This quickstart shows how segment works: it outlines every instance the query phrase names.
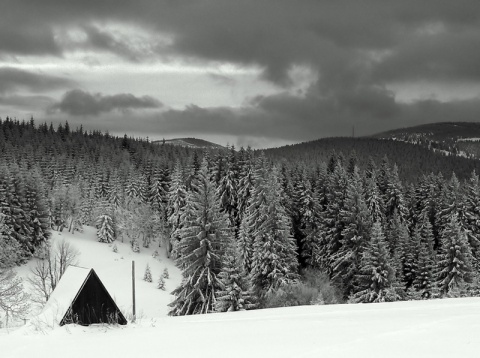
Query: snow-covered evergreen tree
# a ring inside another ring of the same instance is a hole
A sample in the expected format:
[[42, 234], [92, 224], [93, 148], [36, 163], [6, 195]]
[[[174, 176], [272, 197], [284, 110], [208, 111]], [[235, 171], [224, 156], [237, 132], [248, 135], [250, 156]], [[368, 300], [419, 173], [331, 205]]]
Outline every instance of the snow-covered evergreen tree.
[[182, 168], [180, 162], [177, 161], [172, 176], [171, 185], [168, 194], [168, 204], [167, 219], [170, 230], [170, 246], [166, 252], [172, 254], [173, 258], [177, 258], [177, 245], [180, 240], [180, 230], [182, 226], [181, 216], [186, 203], [186, 196], [187, 196], [185, 184], [183, 178]]
[[163, 275], [161, 275], [158, 280], [157, 284], [157, 288], [162, 290], [166, 290], [165, 284], [165, 280]]
[[106, 243], [112, 243], [115, 239], [115, 225], [113, 220], [110, 215], [105, 214], [99, 216], [96, 223], [97, 231], [97, 235], [98, 241]]
[[183, 279], [181, 285], [172, 292], [177, 298], [170, 304], [171, 310], [169, 315], [183, 315], [207, 313], [214, 311], [217, 299], [216, 293], [221, 286], [218, 275], [221, 271], [223, 256], [226, 242], [232, 239], [233, 232], [228, 225], [229, 221], [227, 216], [220, 211], [220, 203], [215, 192], [215, 187], [209, 178], [207, 162], [204, 158], [200, 169], [191, 184], [192, 190], [188, 193], [186, 206], [182, 216], [183, 226], [180, 232], [181, 241], [178, 246], [179, 256], [176, 263], [182, 269]]
[[415, 227], [412, 239], [418, 241], [418, 248], [416, 264], [415, 277], [413, 283], [413, 288], [420, 293], [420, 298], [432, 298], [435, 292], [434, 273], [434, 263], [432, 239], [432, 235], [426, 238], [422, 237], [422, 226], [420, 223]]
[[472, 253], [476, 259], [477, 263], [477, 269], [480, 269], [478, 262], [480, 258], [480, 183], [479, 177], [474, 170], [467, 184], [465, 200], [465, 225], [467, 237], [470, 245], [472, 249]]
[[333, 278], [343, 290], [346, 298], [350, 295], [353, 289], [353, 282], [358, 272], [361, 256], [367, 239], [369, 235], [371, 225], [369, 213], [363, 195], [363, 187], [358, 167], [354, 167], [347, 185], [344, 205], [340, 211], [338, 220], [342, 223], [343, 230], [341, 232], [341, 246], [333, 256], [331, 266]]
[[152, 282], [152, 276], [149, 264], [147, 264], [144, 274], [143, 280], [147, 282]]
[[379, 221], [384, 224], [385, 220], [385, 205], [384, 203], [376, 182], [376, 174], [373, 170], [368, 178], [366, 178], [365, 185], [365, 202], [369, 212], [371, 221], [374, 222]]
[[327, 182], [326, 207], [322, 214], [320, 222], [321, 226], [320, 232], [322, 234], [316, 259], [322, 269], [327, 269], [331, 275], [334, 257], [341, 246], [341, 233], [344, 227], [344, 223], [339, 219], [340, 213], [344, 206], [345, 195], [348, 181], [347, 173], [339, 161], [332, 170], [334, 171], [328, 175]]
[[[266, 181], [258, 185], [263, 186], [260, 192], [263, 197], [260, 200], [257, 207], [257, 221], [255, 225], [253, 248], [254, 248], [251, 275], [252, 283], [256, 293], [260, 296], [264, 296], [280, 287], [297, 279], [297, 273], [298, 265], [296, 249], [294, 240], [291, 234], [291, 223], [284, 208], [281, 204], [281, 193], [282, 189], [277, 168], [273, 168]], [[252, 198], [258, 197], [256, 193]]]
[[473, 270], [472, 263], [473, 259], [471, 251], [466, 235], [461, 226], [456, 215], [453, 215], [448, 223], [441, 233], [441, 246], [438, 253], [437, 266], [437, 275], [436, 280], [441, 294], [446, 294], [453, 290], [462, 290], [472, 282], [473, 276]]
[[387, 178], [387, 184], [385, 194], [385, 203], [386, 217], [390, 218], [396, 210], [401, 221], [406, 222], [408, 217], [408, 210], [405, 198], [404, 190], [398, 174], [398, 168], [395, 164], [392, 170]]
[[360, 273], [357, 275], [358, 285], [355, 292], [351, 297], [351, 301], [358, 303], [388, 302], [395, 301], [399, 299], [398, 289], [395, 274], [395, 270], [391, 262], [381, 224], [378, 220], [372, 227], [371, 237], [363, 253], [360, 265]]
[[217, 294], [217, 300], [215, 308], [218, 312], [247, 310], [255, 308], [257, 305], [257, 299], [250, 287], [250, 283], [244, 269], [234, 242], [232, 240], [228, 245], [223, 261], [222, 270], [218, 276], [222, 285]]
[[232, 146], [229, 151], [228, 159], [227, 160], [225, 173], [219, 182], [217, 191], [223, 210], [228, 214], [230, 221], [232, 227], [236, 229], [239, 225], [238, 200], [238, 168], [236, 160], [235, 148]]

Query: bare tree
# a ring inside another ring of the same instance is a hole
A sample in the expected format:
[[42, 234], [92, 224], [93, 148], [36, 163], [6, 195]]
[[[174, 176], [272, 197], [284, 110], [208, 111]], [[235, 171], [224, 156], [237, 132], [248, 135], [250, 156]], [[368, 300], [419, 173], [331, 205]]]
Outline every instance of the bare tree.
[[29, 295], [23, 291], [23, 282], [21, 278], [17, 277], [16, 273], [12, 270], [0, 270], [0, 310], [5, 312], [8, 326], [8, 321], [9, 317], [17, 318], [18, 317], [24, 317], [27, 313], [29, 309]]
[[31, 299], [35, 302], [43, 305], [47, 302], [50, 296], [68, 267], [70, 265], [74, 265], [78, 264], [78, 257], [81, 253], [66, 240], [58, 241], [55, 247], [46, 250], [45, 258], [38, 260], [34, 266], [30, 269], [32, 276], [28, 278], [29, 283], [32, 285], [34, 294]]

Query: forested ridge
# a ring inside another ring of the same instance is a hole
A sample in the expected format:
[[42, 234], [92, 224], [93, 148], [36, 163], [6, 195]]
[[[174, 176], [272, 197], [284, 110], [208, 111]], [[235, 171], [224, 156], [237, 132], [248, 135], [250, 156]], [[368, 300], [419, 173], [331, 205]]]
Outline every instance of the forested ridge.
[[264, 150], [267, 156], [275, 160], [283, 160], [289, 163], [295, 163], [302, 162], [306, 165], [319, 164], [328, 160], [333, 151], [346, 157], [351, 156], [353, 151], [357, 157], [357, 163], [361, 169], [365, 169], [371, 159], [380, 164], [385, 156], [397, 164], [400, 177], [404, 182], [418, 182], [423, 174], [440, 173], [445, 177], [450, 177], [454, 171], [461, 180], [469, 177], [473, 170], [480, 173], [480, 160], [467, 158], [432, 151], [428, 146], [387, 139], [381, 139], [365, 137], [354, 138], [348, 137], [333, 137], [276, 148]]
[[[164, 245], [184, 274], [183, 282], [173, 292], [175, 299], [171, 305], [171, 315], [181, 315], [288, 305], [351, 302], [377, 302], [449, 296], [478, 295], [480, 196], [480, 185], [474, 160], [459, 161], [444, 170], [429, 172], [427, 167], [412, 165], [416, 172], [408, 174], [409, 180], [401, 180], [408, 157], [415, 162], [418, 152], [401, 153], [406, 156], [401, 161], [379, 142], [371, 149], [378, 154], [367, 157], [356, 147], [355, 152], [323, 151], [320, 146], [302, 156], [301, 145], [288, 155], [286, 148], [276, 152], [233, 148], [204, 151], [87, 131], [82, 128], [71, 129], [67, 123], [57, 126], [7, 119], [0, 122], [0, 269], [24, 262], [46, 248], [51, 230], [82, 230], [83, 225], [97, 226], [98, 241], [108, 243], [118, 240], [130, 242], [133, 252], [152, 245]], [[369, 140], [358, 140], [359, 145], [373, 146]], [[461, 168], [460, 180], [450, 169]]]

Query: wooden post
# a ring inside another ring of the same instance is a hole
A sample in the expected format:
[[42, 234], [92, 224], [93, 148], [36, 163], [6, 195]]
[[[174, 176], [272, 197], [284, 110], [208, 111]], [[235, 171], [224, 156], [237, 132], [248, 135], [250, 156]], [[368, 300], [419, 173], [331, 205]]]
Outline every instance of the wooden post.
[[136, 311], [135, 292], [135, 263], [136, 262], [132, 261], [132, 290], [133, 308], [133, 312], [132, 310], [133, 318], [133, 322], [137, 321], [136, 320]]

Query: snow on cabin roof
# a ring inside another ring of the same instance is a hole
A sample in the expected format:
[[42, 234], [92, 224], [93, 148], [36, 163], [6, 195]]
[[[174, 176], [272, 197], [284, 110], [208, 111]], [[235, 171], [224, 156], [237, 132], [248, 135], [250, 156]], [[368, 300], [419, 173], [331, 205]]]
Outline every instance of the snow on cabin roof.
[[69, 266], [64, 273], [43, 309], [38, 316], [42, 321], [57, 324], [62, 320], [74, 299], [83, 286], [91, 270], [92, 269], [73, 266]]

